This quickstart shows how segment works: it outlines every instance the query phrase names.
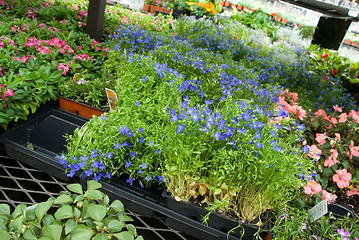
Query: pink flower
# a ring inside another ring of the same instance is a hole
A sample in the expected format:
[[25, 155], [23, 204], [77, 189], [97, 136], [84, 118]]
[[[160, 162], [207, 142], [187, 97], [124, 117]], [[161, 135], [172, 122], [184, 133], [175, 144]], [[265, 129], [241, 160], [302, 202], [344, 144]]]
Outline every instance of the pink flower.
[[321, 191], [322, 191], [321, 185], [314, 180], [309, 181], [306, 185], [306, 186], [302, 187], [304, 188], [304, 193], [309, 194], [315, 195], [316, 194], [320, 192]]
[[308, 155], [312, 158], [318, 160], [320, 159], [321, 150], [319, 149], [318, 148], [316, 145], [311, 145], [310, 148], [310, 150]]
[[331, 149], [330, 152], [332, 153], [330, 157], [329, 157], [325, 160], [324, 165], [325, 167], [329, 167], [329, 168], [333, 166], [334, 164], [338, 163], [337, 159], [338, 155], [338, 153], [336, 149]]
[[336, 118], [334, 117], [333, 116], [330, 120], [330, 123], [334, 125], [335, 127], [338, 122]]
[[1, 0], [0, 3], [0, 5], [5, 6], [5, 1], [3, 1]]
[[9, 89], [6, 89], [5, 94], [5, 96], [13, 96], [13, 90]]
[[353, 110], [351, 110], [349, 114], [349, 116], [351, 116], [355, 122], [359, 123], [359, 117], [357, 112]]
[[334, 110], [338, 112], [342, 112], [342, 108], [337, 106], [336, 104], [334, 107], [333, 105]]
[[341, 123], [345, 123], [347, 120], [348, 115], [345, 113], [343, 113], [339, 115], [339, 122]]
[[316, 132], [316, 136], [315, 140], [317, 141], [319, 146], [323, 145], [326, 141], [325, 142], [326, 134], [326, 133], [321, 134], [317, 133]]
[[321, 200], [326, 200], [328, 204], [329, 204], [336, 199], [336, 195], [330, 193], [325, 190], [322, 190], [322, 195]]
[[298, 106], [297, 109], [296, 116], [301, 120], [305, 119], [303, 118], [306, 117], [306, 110], [305, 110], [300, 106]]
[[350, 159], [352, 159], [352, 156], [359, 156], [358, 147], [359, 146], [355, 147], [354, 146], [354, 142], [352, 139], [351, 142], [349, 146], [349, 153], [348, 151]]
[[341, 170], [336, 170], [336, 173], [338, 174], [333, 175], [333, 181], [336, 182], [338, 187], [341, 188], [345, 188], [349, 186], [349, 182], [352, 178], [352, 174], [347, 172], [347, 170], [345, 169]]
[[317, 117], [323, 116], [324, 117], [328, 116], [327, 115], [326, 113], [323, 109], [319, 109], [318, 111], [313, 114]]
[[63, 71], [62, 75], [66, 75], [69, 70], [69, 65], [63, 63], [59, 63], [58, 65], [58, 69], [56, 70], [60, 70], [63, 69]]
[[105, 48], [104, 49], [105, 53], [106, 52], [110, 50], [110, 49], [111, 48], [107, 47]]
[[346, 193], [347, 197], [349, 197], [355, 195], [359, 195], [359, 192], [357, 188], [355, 187], [354, 186], [352, 190], [347, 190]]
[[161, 0], [156, 0], [157, 5], [158, 4], [161, 4]]

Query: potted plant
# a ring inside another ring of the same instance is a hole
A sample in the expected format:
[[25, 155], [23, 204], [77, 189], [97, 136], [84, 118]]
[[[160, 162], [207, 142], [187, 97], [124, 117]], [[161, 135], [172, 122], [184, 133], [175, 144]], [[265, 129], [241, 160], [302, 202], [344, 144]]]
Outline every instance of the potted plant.
[[150, 6], [152, 2], [151, 0], [147, 0], [144, 2], [143, 11], [146, 12], [150, 12]]
[[68, 191], [61, 192], [59, 196], [50, 198], [46, 202], [42, 202], [33, 207], [27, 208], [25, 204], [19, 204], [11, 214], [9, 205], [5, 204], [0, 204], [0, 215], [1, 219], [0, 226], [0, 238], [5, 240], [8, 239], [36, 239], [40, 238], [53, 239], [130, 239], [143, 240], [143, 237], [138, 235], [134, 226], [128, 222], [133, 220], [125, 214], [124, 205], [117, 199], [111, 203], [109, 197], [100, 191], [101, 184], [94, 181], [87, 181], [87, 191], [83, 191], [80, 184], [71, 184], [67, 186]]

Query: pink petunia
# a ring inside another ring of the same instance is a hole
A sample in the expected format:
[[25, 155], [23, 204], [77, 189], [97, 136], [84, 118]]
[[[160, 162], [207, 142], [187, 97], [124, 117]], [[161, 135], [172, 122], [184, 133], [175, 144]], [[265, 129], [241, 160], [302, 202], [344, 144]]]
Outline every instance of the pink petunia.
[[329, 167], [329, 168], [333, 166], [334, 164], [338, 163], [337, 156], [338, 158], [338, 153], [336, 149], [331, 149], [330, 152], [332, 153], [331, 156], [330, 156], [325, 160], [324, 165], [325, 167]]
[[308, 155], [312, 158], [316, 160], [319, 160], [320, 159], [321, 151], [316, 145], [311, 145], [310, 148], [309, 153]]
[[347, 120], [348, 115], [345, 113], [343, 113], [339, 115], [339, 122], [341, 123], [345, 123]]
[[351, 110], [349, 114], [349, 116], [351, 116], [353, 120], [357, 123], [359, 123], [359, 116], [357, 112], [353, 110]]
[[304, 188], [304, 193], [309, 194], [307, 195], [311, 194], [314, 195], [320, 192], [321, 190], [322, 192], [322, 188], [321, 185], [314, 180], [309, 181], [306, 185], [306, 186], [302, 187]]
[[346, 193], [347, 197], [349, 197], [355, 195], [359, 195], [359, 190], [355, 187], [354, 186], [352, 190], [347, 190]]
[[333, 105], [334, 110], [338, 112], [342, 112], [342, 108], [337, 106], [336, 104], [334, 107]]
[[337, 126], [335, 125], [339, 122], [338, 121], [335, 117], [332, 117], [329, 122], [335, 126]]
[[317, 141], [319, 146], [323, 145], [326, 141], [325, 142], [326, 134], [326, 133], [321, 134], [317, 133], [316, 132], [316, 136], [315, 140]]
[[298, 106], [297, 109], [296, 116], [301, 120], [303, 120], [306, 116], [307, 112], [306, 114], [306, 110], [305, 110], [300, 106]]
[[338, 187], [341, 188], [345, 188], [349, 186], [349, 183], [352, 178], [352, 174], [347, 172], [347, 170], [345, 169], [341, 170], [336, 170], [336, 174], [334, 175], [333, 176], [333, 181], [336, 182]]
[[336, 197], [336, 195], [330, 193], [325, 190], [322, 190], [322, 195], [321, 200], [326, 200], [327, 202], [327, 204], [329, 204], [334, 201], [335, 201]]

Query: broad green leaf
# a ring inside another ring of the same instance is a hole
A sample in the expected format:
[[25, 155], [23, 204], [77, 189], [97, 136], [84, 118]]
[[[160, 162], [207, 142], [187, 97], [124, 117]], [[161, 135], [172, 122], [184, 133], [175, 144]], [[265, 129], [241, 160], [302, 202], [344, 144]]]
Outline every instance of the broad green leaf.
[[35, 209], [35, 213], [38, 220], [38, 222], [42, 222], [41, 221], [43, 217], [47, 212], [49, 210], [53, 203], [53, 201], [45, 201], [47, 202], [42, 202], [37, 205]]
[[118, 214], [118, 219], [120, 222], [124, 222], [133, 221], [133, 219], [125, 214], [120, 214], [119, 216]]
[[346, 160], [345, 159], [342, 163], [343, 167], [347, 169], [350, 168], [350, 163]]
[[22, 225], [24, 218], [23, 216], [20, 216], [10, 223], [9, 224], [9, 231], [12, 232], [17, 233], [15, 234], [20, 233]]
[[124, 226], [120, 221], [116, 220], [112, 220], [108, 223], [107, 227], [110, 233], [111, 232], [120, 232], [123, 228]]
[[25, 212], [27, 207], [26, 204], [22, 204], [24, 203], [20, 204], [15, 208], [15, 209], [11, 215], [12, 218], [14, 219], [21, 215], [25, 216]]
[[54, 240], [48, 237], [42, 237], [38, 240]]
[[42, 219], [43, 224], [46, 225], [50, 225], [54, 223], [55, 221], [55, 217], [54, 219], [53, 215], [50, 214], [46, 214]]
[[70, 234], [71, 238], [69, 239], [74, 240], [90, 240], [91, 238], [95, 233], [95, 231], [91, 228], [87, 226], [83, 225], [78, 225], [72, 230]]
[[84, 194], [84, 198], [85, 197], [89, 199], [95, 200], [99, 200], [103, 198], [104, 195], [105, 194], [98, 190], [92, 190], [87, 192]]
[[89, 217], [90, 217], [96, 221], [102, 221], [105, 216], [106, 216], [107, 212], [107, 211], [106, 207], [99, 205], [91, 204], [88, 208], [87, 212]]
[[36, 240], [38, 239], [36, 235], [31, 228], [28, 228], [24, 231], [23, 236], [24, 240]]
[[136, 236], [137, 234], [136, 228], [135, 228], [133, 224], [127, 224], [127, 226], [126, 226], [129, 231], [134, 235], [132, 236]]
[[119, 212], [124, 212], [124, 206], [121, 201], [117, 200], [116, 200], [112, 202], [110, 206], [110, 207]]
[[305, 203], [303, 200], [304, 199], [298, 198], [296, 198], [294, 202], [294, 204], [297, 208], [302, 209], [304, 208], [306, 204]]
[[70, 184], [66, 186], [68, 190], [73, 191], [71, 192], [77, 193], [81, 195], [83, 194], [82, 186], [79, 184]]
[[134, 237], [132, 233], [128, 231], [124, 231], [124, 232], [114, 234], [115, 237], [119, 240], [134, 240]]
[[8, 232], [1, 229], [0, 230], [0, 239], [3, 240], [10, 240], [11, 238], [11, 236]]
[[94, 240], [108, 240], [108, 239], [105, 234], [98, 233], [95, 237]]
[[61, 207], [55, 212], [54, 216], [57, 220], [61, 220], [71, 218], [73, 218], [73, 210], [72, 206], [69, 205], [65, 205]]
[[36, 218], [35, 210], [31, 209], [32, 210], [27, 210], [26, 213], [26, 218], [25, 216], [26, 221], [34, 221]]
[[87, 181], [87, 187], [88, 191], [99, 189], [103, 186], [98, 182], [93, 180], [89, 180], [91, 181]]
[[106, 195], [105, 195], [103, 200], [106, 205], [109, 204], [110, 200], [108, 196]]
[[65, 235], [68, 235], [77, 225], [76, 221], [74, 219], [70, 219], [66, 222], [65, 227]]
[[330, 168], [325, 168], [323, 171], [323, 175], [327, 176], [331, 176], [333, 172], [332, 171]]
[[144, 240], [142, 236], [140, 236], [135, 239], [136, 240]]
[[358, 181], [359, 179], [359, 170], [357, 170], [356, 174]]
[[43, 235], [48, 237], [52, 239], [53, 240], [59, 240], [61, 239], [62, 231], [62, 225], [54, 224], [52, 225], [46, 225], [43, 229], [42, 231]]
[[58, 196], [54, 202], [54, 204], [58, 204], [71, 203], [73, 202], [73, 199], [68, 195], [61, 195], [59, 196]]
[[74, 207], [74, 215], [76, 218], [80, 218], [81, 214], [81, 211], [76, 207]]
[[10, 206], [7, 204], [0, 204], [0, 214], [3, 214], [10, 215]]

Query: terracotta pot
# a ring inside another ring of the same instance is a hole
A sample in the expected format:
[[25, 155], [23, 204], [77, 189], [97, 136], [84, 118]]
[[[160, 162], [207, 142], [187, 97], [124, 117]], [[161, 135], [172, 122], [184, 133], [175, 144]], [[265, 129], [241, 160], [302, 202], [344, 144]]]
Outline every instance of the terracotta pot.
[[248, 7], [243, 6], [243, 11], [248, 11]]
[[225, 1], [224, 5], [228, 7], [230, 6], [230, 2], [229, 1]]
[[277, 21], [281, 21], [281, 18], [277, 16], [277, 17], [274, 18], [276, 22]]
[[237, 10], [242, 10], [243, 8], [243, 6], [239, 5], [237, 5]]
[[281, 21], [286, 24], [287, 22], [288, 24], [288, 20], [286, 19], [282, 19]]
[[170, 9], [164, 8], [163, 12], [166, 13], [170, 14], [173, 13], [173, 9]]
[[144, 12], [149, 12], [150, 10], [150, 5], [148, 4], [144, 4], [143, 9]]
[[237, 5], [235, 4], [231, 4], [231, 7], [235, 7], [236, 9]]
[[99, 109], [98, 109], [88, 105], [81, 103], [75, 101], [61, 96], [59, 96], [59, 103], [60, 109], [67, 111], [86, 118], [91, 119], [93, 115], [100, 116], [106, 111]]

